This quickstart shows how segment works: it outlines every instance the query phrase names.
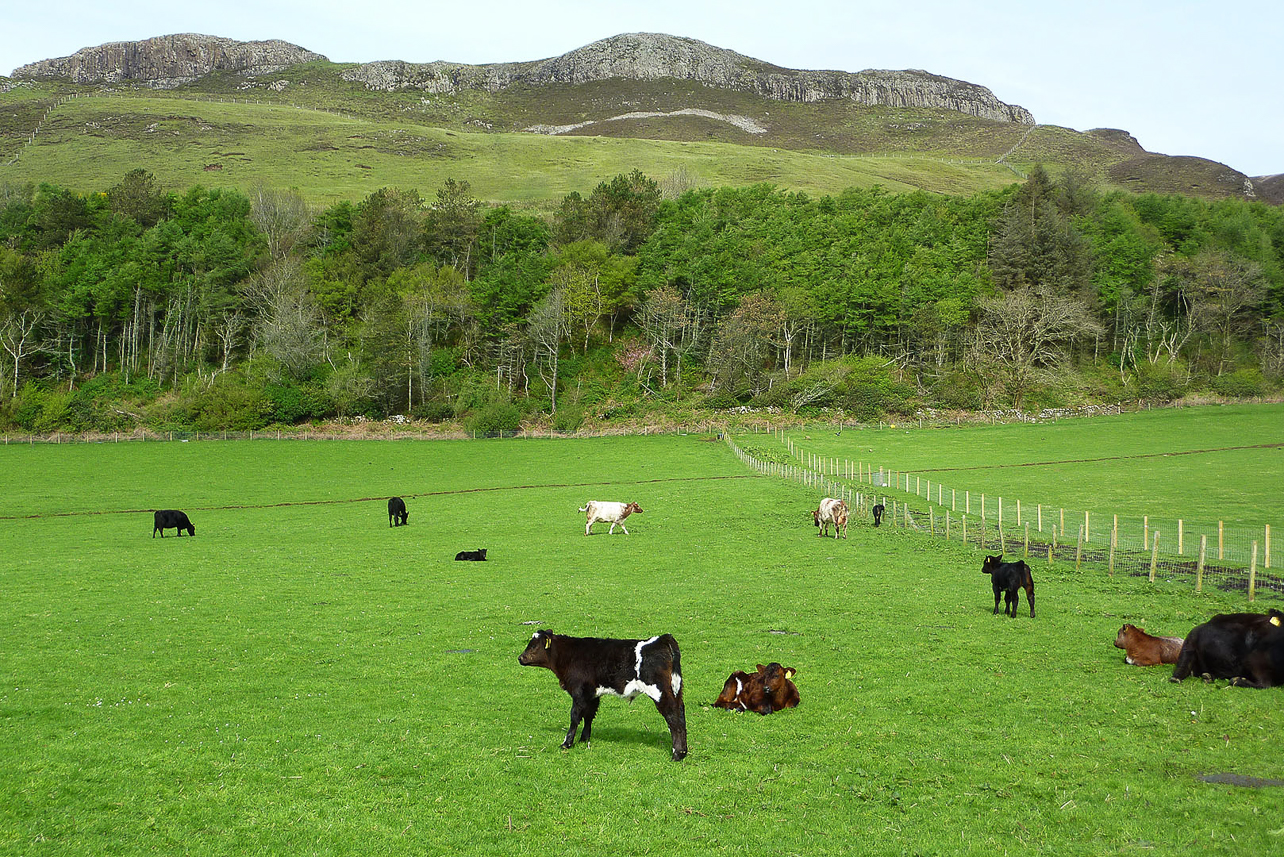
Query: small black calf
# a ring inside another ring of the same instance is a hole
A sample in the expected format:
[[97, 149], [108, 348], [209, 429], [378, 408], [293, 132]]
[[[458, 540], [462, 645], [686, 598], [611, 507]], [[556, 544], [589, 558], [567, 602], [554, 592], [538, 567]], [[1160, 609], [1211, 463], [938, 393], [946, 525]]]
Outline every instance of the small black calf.
[[408, 513], [403, 499], [399, 497], [391, 497], [388, 502], [388, 510], [390, 527], [406, 525], [408, 518]]
[[879, 527], [885, 508], [883, 504], [879, 503], [874, 505], [871, 510], [874, 521], [873, 527]]
[[486, 561], [487, 548], [469, 551], [461, 551], [456, 554], [454, 558], [457, 561]]
[[1024, 561], [1004, 562], [1001, 556], [987, 556], [983, 564], [982, 572], [991, 575], [995, 601], [994, 614], [998, 615], [1000, 596], [1002, 592], [1005, 602], [1004, 613], [1014, 618], [1019, 601], [1019, 588], [1025, 588], [1032, 619], [1035, 615], [1034, 585], [1030, 568]]
[[152, 536], [154, 539], [158, 531], [163, 539], [164, 530], [170, 528], [177, 528], [180, 538], [184, 529], [188, 531], [189, 536], [194, 536], [195, 529], [184, 512], [176, 510], [159, 510], [154, 513], [154, 527]]

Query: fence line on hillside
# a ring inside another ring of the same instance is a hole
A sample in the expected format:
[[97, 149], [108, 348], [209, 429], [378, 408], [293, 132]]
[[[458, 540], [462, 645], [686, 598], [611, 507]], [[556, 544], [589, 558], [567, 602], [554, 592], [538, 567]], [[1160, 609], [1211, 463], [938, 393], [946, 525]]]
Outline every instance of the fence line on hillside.
[[1245, 590], [1250, 601], [1260, 589], [1284, 595], [1279, 548], [1271, 543], [1280, 528], [1151, 516], [1107, 514], [1036, 504], [951, 487], [920, 475], [883, 466], [805, 452], [778, 431], [773, 433], [788, 453], [789, 461], [770, 461], [746, 451], [724, 432], [727, 444], [742, 462], [764, 474], [792, 480], [848, 502], [858, 514], [867, 518], [874, 499], [884, 504], [886, 520], [892, 527], [902, 527], [965, 542], [993, 552], [1079, 566], [1084, 562], [1104, 565], [1108, 574], [1146, 575], [1151, 581], [1189, 579], [1198, 592], [1206, 583], [1226, 589]]

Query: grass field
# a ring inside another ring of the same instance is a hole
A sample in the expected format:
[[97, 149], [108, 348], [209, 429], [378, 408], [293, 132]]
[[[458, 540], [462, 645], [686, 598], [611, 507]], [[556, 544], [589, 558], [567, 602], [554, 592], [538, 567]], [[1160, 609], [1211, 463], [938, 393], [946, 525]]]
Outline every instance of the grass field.
[[[1167, 682], [1167, 669], [1127, 667], [1111, 644], [1121, 622], [1178, 634], [1215, 612], [1243, 608], [1242, 597], [1035, 565], [1039, 616], [996, 617], [976, 551], [857, 522], [846, 541], [816, 539], [808, 512], [817, 498], [791, 483], [753, 476], [711, 437], [661, 437], [539, 441], [144, 443], [0, 447], [0, 588], [8, 615], [0, 634], [0, 854], [441, 854], [718, 854], [1274, 853], [1284, 840], [1279, 787], [1247, 788], [1201, 781], [1208, 774], [1281, 779], [1280, 692]], [[681, 641], [691, 756], [670, 762], [667, 730], [651, 702], [604, 701], [590, 746], [560, 751], [570, 705], [551, 673], [517, 666], [517, 655], [536, 627], [577, 635], [640, 637], [668, 631]], [[709, 708], [728, 672], [771, 659], [798, 669], [801, 707], [764, 718]], [[587, 498], [635, 500], [647, 511], [629, 520], [631, 535], [584, 537], [578, 508]], [[149, 539], [152, 507], [187, 509], [197, 537]], [[408, 499], [410, 526], [389, 530], [384, 501], [393, 493]], [[457, 549], [488, 547], [490, 563], [452, 563]]]
[[56, 108], [42, 127], [35, 144], [22, 149], [16, 164], [0, 167], [0, 182], [53, 182], [84, 192], [108, 189], [130, 170], [141, 167], [153, 173], [165, 189], [180, 191], [194, 185], [251, 189], [257, 184], [296, 189], [317, 205], [359, 199], [382, 187], [417, 188], [427, 198], [449, 178], [469, 180], [474, 194], [486, 201], [549, 209], [572, 191], [585, 192], [614, 175], [638, 169], [659, 180], [681, 170], [700, 186], [745, 186], [761, 182], [819, 195], [878, 184], [896, 192], [919, 188], [946, 193], [969, 193], [1003, 187], [1019, 180], [1008, 168], [984, 163], [950, 163], [935, 157], [850, 157], [712, 142], [545, 136], [527, 133], [473, 133], [418, 123], [413, 116], [382, 120], [282, 106], [133, 95], [76, 99]]
[[1175, 516], [1251, 524], [1272, 523], [1284, 529], [1284, 492], [1279, 491], [1284, 465], [1284, 404], [1155, 410], [1121, 415], [1063, 420], [1053, 423], [918, 429], [911, 420], [894, 428], [843, 431], [840, 435], [822, 428], [788, 432], [798, 448], [824, 456], [838, 456], [917, 474], [963, 491], [1022, 500], [1029, 508], [1036, 504], [1136, 515]]

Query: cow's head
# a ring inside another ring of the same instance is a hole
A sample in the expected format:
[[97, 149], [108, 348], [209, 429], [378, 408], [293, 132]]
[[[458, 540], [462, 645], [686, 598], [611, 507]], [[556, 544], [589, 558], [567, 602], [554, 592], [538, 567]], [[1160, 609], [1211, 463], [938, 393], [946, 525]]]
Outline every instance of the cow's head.
[[520, 665], [527, 666], [539, 666], [551, 668], [550, 650], [552, 646], [556, 635], [548, 630], [538, 630], [532, 637], [526, 648], [519, 656], [518, 660]]
[[774, 709], [778, 700], [783, 700], [787, 693], [788, 681], [797, 673], [793, 669], [783, 667], [779, 662], [773, 662], [765, 666], [761, 664], [756, 665], [761, 679], [764, 697], [764, 701]]
[[996, 556], [989, 556], [987, 555], [983, 564], [982, 573], [987, 574], [991, 574], [999, 568], [1003, 563], [1003, 559], [1002, 555]]
[[1136, 627], [1130, 624], [1124, 624], [1120, 629], [1114, 643], [1115, 647], [1123, 649], [1127, 648], [1127, 641], [1138, 632]]
[[626, 505], [625, 510], [624, 510], [626, 514], [643, 513], [643, 509], [636, 502], [631, 502]]

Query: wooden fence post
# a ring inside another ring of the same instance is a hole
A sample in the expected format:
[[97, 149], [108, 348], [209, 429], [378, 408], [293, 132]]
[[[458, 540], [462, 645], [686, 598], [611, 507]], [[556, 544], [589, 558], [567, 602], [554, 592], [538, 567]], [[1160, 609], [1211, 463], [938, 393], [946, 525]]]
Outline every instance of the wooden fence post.
[[1002, 528], [1003, 510], [1002, 499], [1001, 496], [997, 498], [997, 522], [1000, 529]]
[[[1030, 524], [1027, 520], [1024, 525], [1024, 558], [1029, 558], [1029, 553], [1030, 529]], [[1017, 525], [1020, 525], [1019, 520]]]
[[1264, 556], [1264, 568], [1268, 569], [1271, 567], [1270, 560], [1270, 526], [1268, 523], [1265, 527]]
[[1082, 525], [1079, 530], [1076, 552], [1075, 570], [1079, 571], [1081, 563], [1083, 543], [1084, 541], [1085, 529]]
[[1089, 510], [1085, 510], [1084, 515], [1084, 542], [1090, 542]]
[[1224, 522], [1220, 520], [1218, 522], [1218, 560], [1220, 561], [1224, 559]]
[[1016, 525], [1021, 528], [1022, 524], [1021, 507], [1019, 498], [1016, 502]]
[[1256, 577], [1258, 552], [1258, 541], [1252, 541], [1251, 558], [1248, 588], [1248, 599], [1250, 602], [1255, 600]]
[[1149, 570], [1149, 582], [1154, 583], [1156, 574], [1158, 549], [1159, 550], [1160, 531], [1156, 530], [1153, 537], [1151, 558]]
[[968, 540], [967, 533], [967, 518], [965, 514], [961, 520], [961, 534], [963, 543], [966, 544]]
[[1201, 534], [1199, 556], [1196, 572], [1196, 593], [1202, 592], [1202, 582], [1206, 556], [1207, 544], [1207, 534]]
[[1113, 577], [1117, 538], [1117, 529], [1112, 529], [1109, 543], [1108, 562], [1108, 575]]
[[951, 537], [951, 527], [952, 523], [951, 518], [951, 514], [949, 510], [946, 511], [945, 526], [945, 536], [948, 542]]
[[1143, 515], [1143, 549], [1145, 550], [1149, 549], [1149, 532], [1148, 515]]
[[1177, 519], [1177, 538], [1178, 556], [1183, 555], [1184, 551], [1184, 523], [1182, 519]]
[[1039, 532], [1043, 532], [1042, 525], [1042, 508], [1041, 504], [1037, 504], [1037, 527]]

